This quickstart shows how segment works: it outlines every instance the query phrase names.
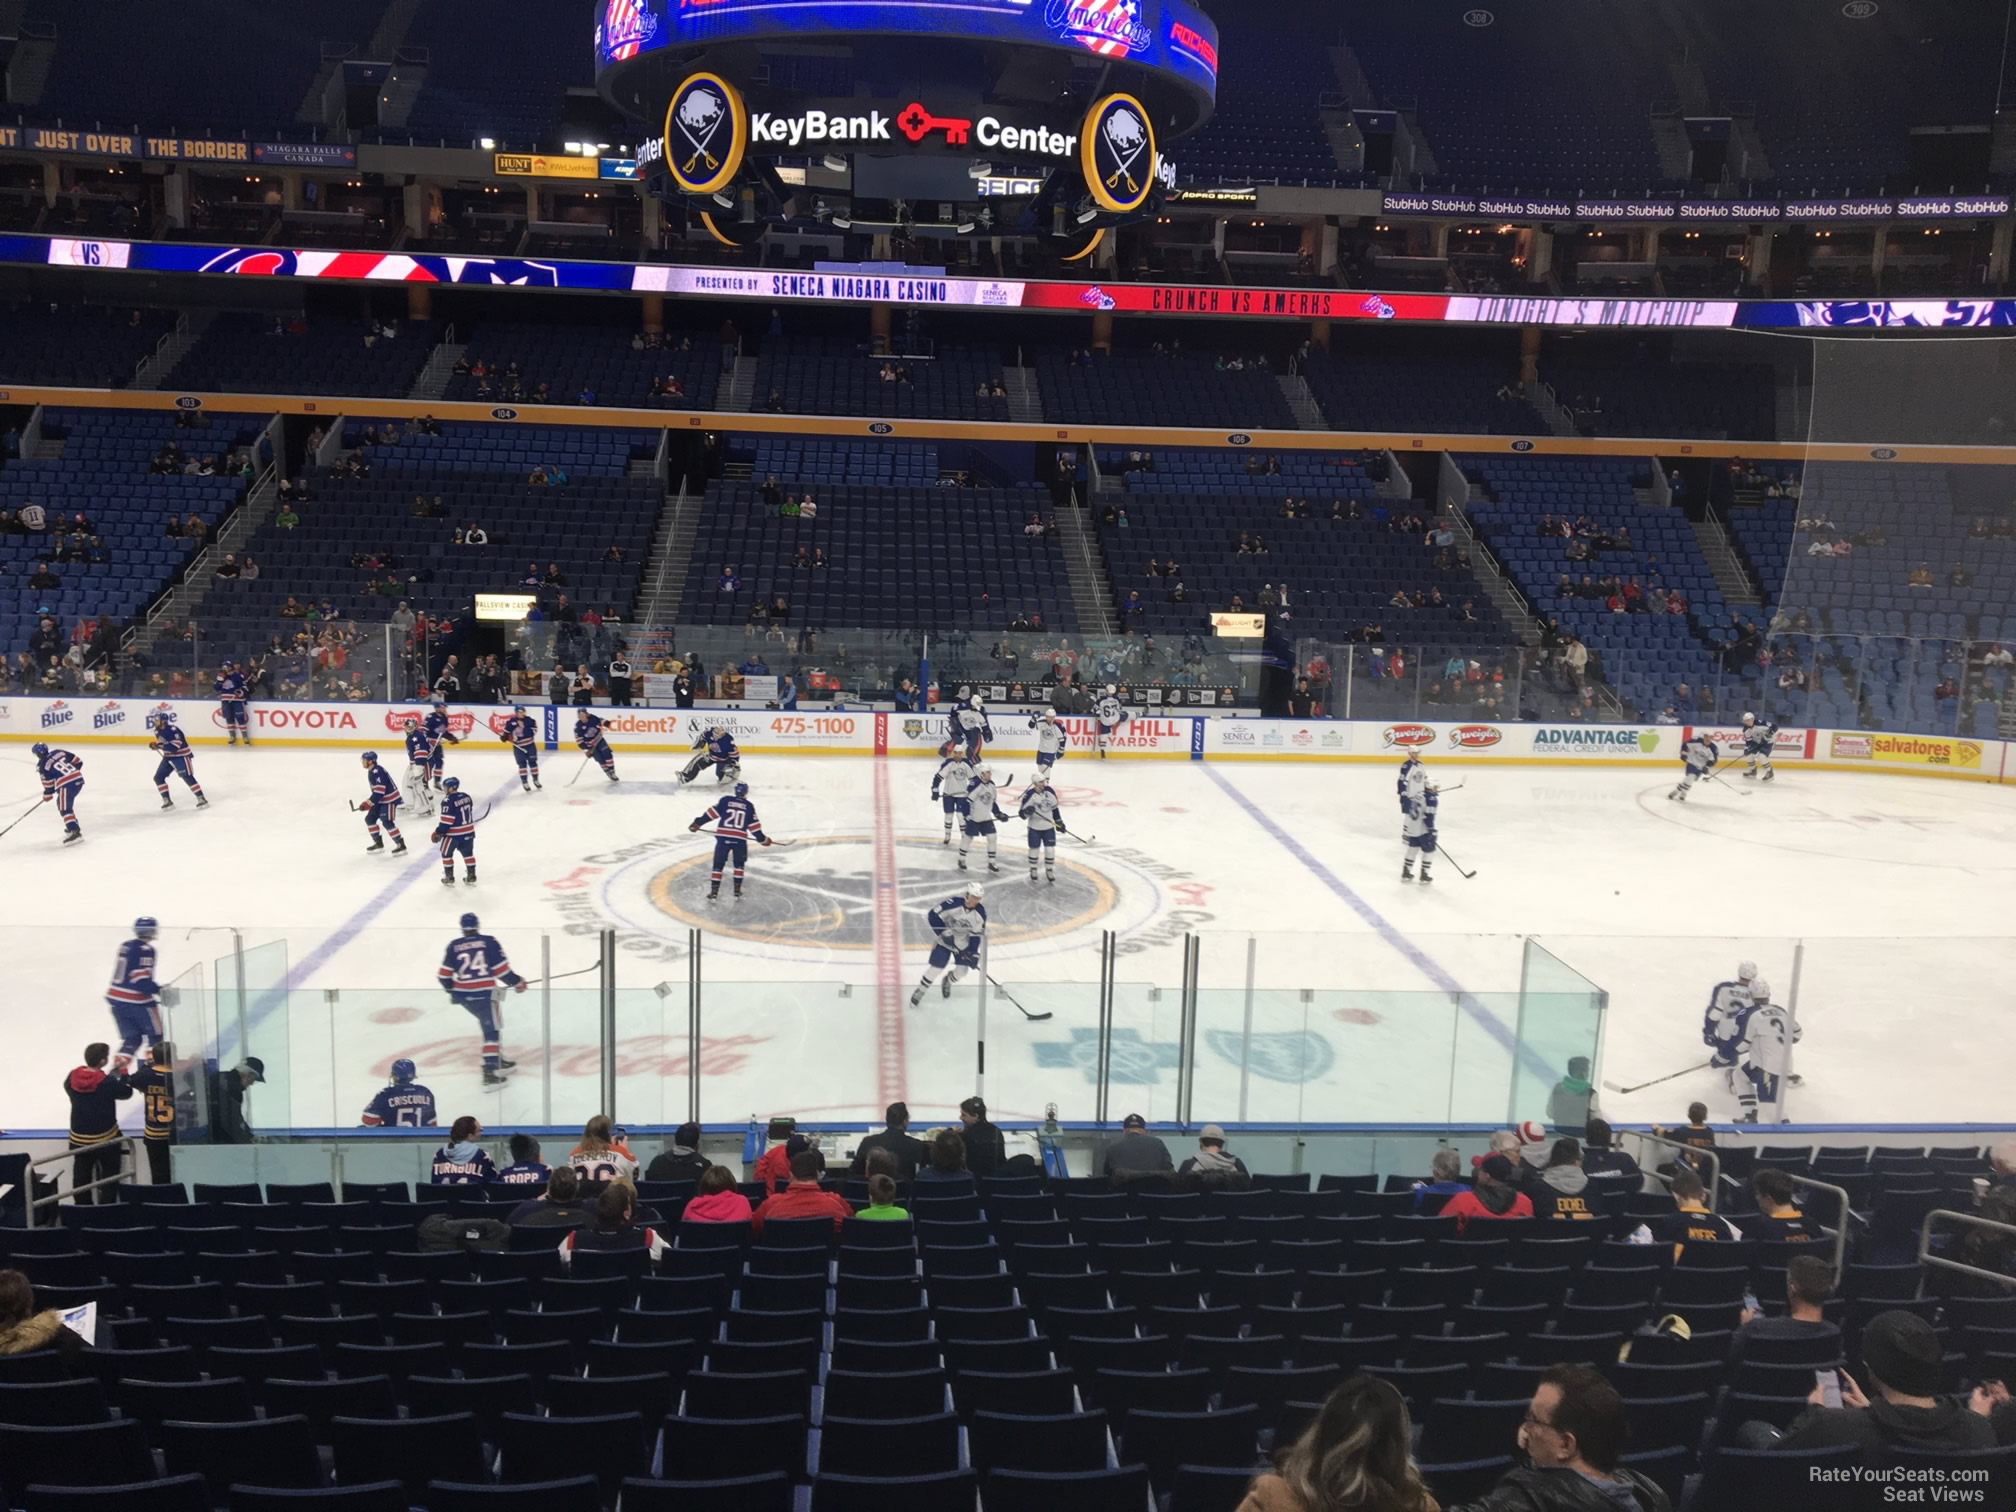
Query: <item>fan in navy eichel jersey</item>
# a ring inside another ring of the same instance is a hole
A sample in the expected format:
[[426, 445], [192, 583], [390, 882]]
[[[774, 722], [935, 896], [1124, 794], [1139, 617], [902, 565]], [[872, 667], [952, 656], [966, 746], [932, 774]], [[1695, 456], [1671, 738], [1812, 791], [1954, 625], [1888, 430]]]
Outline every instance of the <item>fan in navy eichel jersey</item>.
[[929, 910], [926, 920], [935, 938], [924, 974], [908, 999], [911, 1007], [919, 1006], [926, 992], [943, 972], [942, 996], [949, 997], [953, 982], [970, 971], [979, 970], [981, 945], [988, 922], [981, 886], [970, 883], [962, 894], [946, 898]]
[[613, 753], [604, 734], [604, 721], [585, 706], [579, 712], [573, 730], [576, 745], [585, 755], [594, 760], [610, 782], [619, 781], [615, 768]]
[[694, 755], [678, 775], [680, 783], [691, 783], [710, 763], [714, 767], [718, 782], [734, 780], [740, 776], [739, 748], [731, 730], [721, 725], [708, 726], [693, 743]]
[[959, 869], [966, 870], [968, 853], [974, 838], [985, 837], [989, 871], [999, 873], [996, 822], [1006, 822], [1011, 817], [1000, 809], [990, 766], [983, 762], [976, 767], [974, 777], [967, 789], [965, 824], [957, 854]]
[[437, 1122], [436, 1099], [430, 1089], [417, 1082], [417, 1067], [411, 1059], [402, 1058], [394, 1061], [390, 1068], [390, 1083], [376, 1093], [363, 1111], [361, 1121], [364, 1126], [410, 1128], [434, 1126]]
[[1746, 712], [1743, 716], [1743, 753], [1746, 763], [1742, 776], [1749, 779], [1757, 778], [1761, 766], [1763, 781], [1775, 780], [1772, 759], [1779, 727], [1776, 721], [1768, 720], [1760, 723], [1754, 714]]
[[749, 789], [747, 783], [738, 783], [730, 797], [716, 803], [689, 825], [689, 832], [696, 832], [711, 821], [715, 824], [715, 844], [710, 875], [709, 902], [718, 898], [724, 867], [732, 864], [733, 897], [742, 897], [749, 838], [753, 838], [768, 848], [773, 842], [763, 830], [754, 805], [748, 798]]
[[170, 715], [163, 713], [154, 720], [154, 736], [148, 748], [158, 751], [161, 757], [154, 774], [154, 781], [161, 798], [161, 807], [168, 810], [174, 806], [167, 782], [171, 775], [178, 775], [195, 796], [198, 808], [207, 807], [207, 799], [193, 773], [193, 753], [186, 736]]
[[1712, 772], [1720, 759], [1714, 742], [1700, 735], [1695, 735], [1684, 743], [1680, 752], [1683, 763], [1683, 772], [1680, 782], [1668, 795], [1671, 800], [1684, 801], [1694, 783]]
[[161, 1038], [160, 990], [156, 978], [156, 948], [153, 942], [158, 934], [158, 921], [149, 915], [135, 919], [133, 936], [119, 947], [106, 999], [120, 1036], [113, 1074], [123, 1074], [142, 1043], [157, 1043]]
[[969, 761], [978, 763], [985, 742], [995, 737], [985, 711], [984, 699], [979, 694], [969, 694], [968, 690], [961, 689], [961, 704], [954, 709], [951, 723], [957, 737], [964, 742]]
[[1439, 788], [1424, 776], [1410, 795], [1404, 782], [1401, 802], [1403, 817], [1403, 860], [1402, 881], [1414, 881], [1413, 868], [1417, 855], [1420, 863], [1420, 883], [1432, 884], [1432, 861], [1439, 842], [1437, 832]]
[[1031, 724], [1037, 735], [1036, 765], [1039, 771], [1048, 771], [1061, 757], [1069, 746], [1069, 737], [1054, 713], [1047, 710], [1032, 718]]
[[64, 845], [75, 843], [82, 839], [81, 826], [76, 816], [76, 802], [84, 786], [83, 765], [80, 757], [68, 751], [38, 741], [30, 748], [37, 761], [38, 774], [43, 786], [43, 802], [54, 800], [65, 827]]
[[1058, 800], [1045, 775], [1040, 771], [1032, 777], [1019, 806], [1019, 817], [1026, 823], [1029, 852], [1029, 881], [1037, 881], [1038, 858], [1040, 853], [1046, 880], [1054, 886], [1057, 834], [1068, 832]]
[[948, 740], [940, 747], [941, 765], [933, 779], [931, 793], [933, 800], [941, 801], [944, 818], [944, 838], [942, 844], [951, 845], [955, 822], [963, 823], [967, 808], [966, 793], [973, 780], [973, 768], [962, 746], [953, 740]]
[[229, 744], [236, 745], [242, 733], [246, 746], [252, 744], [249, 722], [248, 698], [248, 680], [238, 669], [235, 662], [227, 660], [221, 664], [220, 673], [214, 683], [214, 689], [220, 701], [222, 718], [229, 732]]
[[1105, 759], [1108, 741], [1131, 717], [1119, 698], [1117, 686], [1109, 683], [1094, 708], [1095, 728], [1095, 740], [1100, 758]]
[[478, 916], [467, 912], [460, 919], [462, 934], [448, 945], [437, 974], [440, 985], [456, 1004], [477, 1017], [483, 1038], [483, 1081], [486, 1086], [500, 1085], [515, 1062], [500, 1055], [501, 1014], [497, 1004], [498, 990], [507, 986], [520, 993], [526, 990], [527, 981], [512, 970], [500, 942], [481, 932]]
[[434, 805], [432, 778], [435, 759], [440, 749], [439, 741], [427, 731], [419, 719], [409, 716], [404, 723], [406, 752], [408, 760], [404, 798], [414, 804], [415, 812], [421, 815], [431, 815]]
[[459, 853], [464, 859], [464, 885], [474, 885], [477, 879], [474, 851], [475, 827], [472, 797], [462, 792], [459, 778], [445, 778], [440, 817], [430, 838], [439, 844], [443, 871], [442, 885], [454, 886], [454, 858]]
[[536, 722], [523, 706], [517, 706], [506, 721], [499, 738], [512, 746], [522, 790], [528, 791], [541, 786], [539, 768], [539, 740]]
[[378, 752], [368, 751], [360, 755], [370, 788], [363, 808], [366, 828], [372, 839], [366, 853], [384, 850], [384, 841], [380, 831], [381, 823], [394, 842], [394, 855], [404, 854], [407, 848], [396, 822], [398, 808], [403, 800], [399, 788], [389, 773], [378, 764]]
[[451, 721], [445, 698], [436, 694], [422, 727], [434, 742], [429, 764], [435, 787], [441, 786], [446, 744], [460, 744], [459, 737], [452, 732]]

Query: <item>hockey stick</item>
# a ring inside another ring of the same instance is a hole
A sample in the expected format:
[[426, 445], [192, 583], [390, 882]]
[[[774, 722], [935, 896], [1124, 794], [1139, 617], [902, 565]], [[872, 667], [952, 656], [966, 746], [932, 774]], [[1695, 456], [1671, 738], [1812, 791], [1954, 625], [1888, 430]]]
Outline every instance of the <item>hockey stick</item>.
[[584, 755], [582, 762], [566, 785], [571, 787], [578, 781], [592, 757]]
[[27, 817], [37, 811], [43, 802], [49, 801], [46, 799], [38, 799], [35, 804], [7, 825], [4, 829], [0, 829], [0, 837], [3, 837], [22, 822]]
[[1602, 1084], [1605, 1090], [1626, 1094], [1634, 1093], [1701, 1070], [1713, 1068], [1717, 1063], [1711, 1058], [1711, 1060], [1634, 1086], [1626, 1087], [1607, 1081]]
[[1086, 836], [1080, 835], [1076, 832], [1066, 831], [1059, 831], [1078, 843], [1086, 845], [1095, 845], [1097, 840], [1096, 835]]
[[1727, 781], [1719, 771], [1711, 771], [1708, 775], [1713, 780], [1717, 781], [1740, 797], [1747, 798], [1752, 795], [1752, 790], [1742, 789]]
[[[793, 840], [772, 838], [768, 842], [768, 847], [777, 848], [788, 848], [794, 844]], [[690, 835], [712, 838], [717, 838], [717, 832], [709, 829], [689, 830]], [[759, 841], [759, 846], [764, 843]]]
[[1436, 852], [1449, 862], [1458, 874], [1466, 879], [1472, 879], [1476, 875], [1476, 871], [1466, 871], [1437, 841]]
[[1029, 1022], [1049, 1021], [1054, 1016], [1052, 1012], [1033, 1013], [1020, 1003], [992, 974], [988, 972], [986, 979], [998, 993], [1018, 1009]]

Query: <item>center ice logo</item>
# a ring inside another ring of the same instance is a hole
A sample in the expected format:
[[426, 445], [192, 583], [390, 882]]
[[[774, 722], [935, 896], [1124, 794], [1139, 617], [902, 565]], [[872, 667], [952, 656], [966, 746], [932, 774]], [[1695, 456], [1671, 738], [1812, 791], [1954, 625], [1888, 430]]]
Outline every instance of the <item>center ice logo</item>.
[[[1149, 1042], [1136, 1029], [1118, 1028], [1111, 1033], [1109, 1072], [1113, 1085], [1154, 1086], [1161, 1084], [1161, 1071], [1176, 1068], [1181, 1063], [1181, 1046], [1173, 1042]], [[1093, 1028], [1073, 1028], [1067, 1041], [1033, 1043], [1031, 1047], [1037, 1066], [1047, 1069], [1079, 1069], [1089, 1084], [1098, 1084], [1099, 1033]]]

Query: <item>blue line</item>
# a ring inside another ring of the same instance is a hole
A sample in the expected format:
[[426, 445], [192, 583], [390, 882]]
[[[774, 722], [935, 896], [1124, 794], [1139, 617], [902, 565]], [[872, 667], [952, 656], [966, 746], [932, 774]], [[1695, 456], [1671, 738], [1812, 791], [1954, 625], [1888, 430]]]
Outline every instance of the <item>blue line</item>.
[[1495, 1014], [1474, 998], [1452, 975], [1336, 875], [1295, 838], [1238, 789], [1218, 769], [1206, 763], [1204, 773], [1258, 825], [1340, 899], [1393, 949], [1402, 955], [1440, 989], [1449, 995], [1503, 1047], [1516, 1052], [1530, 1072], [1551, 1083], [1558, 1074], [1534, 1048], [1518, 1044], [1515, 1033]]

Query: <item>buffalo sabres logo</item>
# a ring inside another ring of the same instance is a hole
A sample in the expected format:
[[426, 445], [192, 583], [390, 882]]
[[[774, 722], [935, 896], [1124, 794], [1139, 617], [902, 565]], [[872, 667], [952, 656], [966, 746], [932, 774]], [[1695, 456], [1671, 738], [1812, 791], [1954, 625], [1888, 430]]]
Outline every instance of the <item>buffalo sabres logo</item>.
[[747, 111], [739, 92], [722, 77], [711, 73], [697, 73], [688, 77], [674, 92], [668, 106], [665, 124], [666, 161], [673, 181], [687, 194], [711, 195], [731, 182], [740, 166], [748, 140]]
[[1131, 95], [1114, 94], [1097, 101], [1088, 113], [1080, 134], [1081, 164], [1090, 196], [1097, 206], [1114, 214], [1130, 214], [1142, 206], [1154, 184], [1157, 154], [1152, 125], [1147, 110]]

